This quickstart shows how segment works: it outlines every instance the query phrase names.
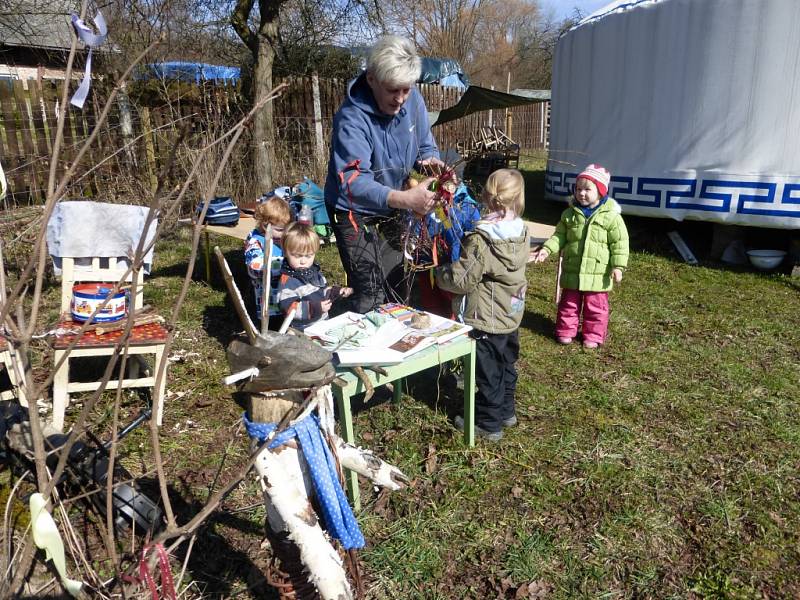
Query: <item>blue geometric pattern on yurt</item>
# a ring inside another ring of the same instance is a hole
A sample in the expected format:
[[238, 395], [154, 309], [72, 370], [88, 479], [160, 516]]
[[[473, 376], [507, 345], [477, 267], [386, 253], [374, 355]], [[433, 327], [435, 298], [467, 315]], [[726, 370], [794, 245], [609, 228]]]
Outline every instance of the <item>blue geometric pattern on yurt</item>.
[[[791, 181], [749, 181], [709, 178], [702, 179], [680, 178], [660, 178], [613, 175], [609, 192], [619, 204], [666, 210], [694, 211], [791, 218], [800, 220], [800, 180]], [[545, 189], [547, 193], [564, 198], [572, 196], [577, 172], [562, 172], [548, 169], [545, 173]]]

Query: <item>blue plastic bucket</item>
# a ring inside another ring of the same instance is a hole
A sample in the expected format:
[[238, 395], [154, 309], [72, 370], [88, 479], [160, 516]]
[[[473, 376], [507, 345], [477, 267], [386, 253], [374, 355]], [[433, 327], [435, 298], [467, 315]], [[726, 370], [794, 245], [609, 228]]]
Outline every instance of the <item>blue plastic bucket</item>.
[[126, 291], [119, 291], [111, 297], [112, 286], [108, 284], [96, 283], [74, 284], [73, 289], [71, 307], [71, 314], [74, 321], [85, 322], [106, 299], [110, 297], [108, 303], [94, 316], [94, 321], [99, 323], [119, 321], [126, 316], [127, 296]]

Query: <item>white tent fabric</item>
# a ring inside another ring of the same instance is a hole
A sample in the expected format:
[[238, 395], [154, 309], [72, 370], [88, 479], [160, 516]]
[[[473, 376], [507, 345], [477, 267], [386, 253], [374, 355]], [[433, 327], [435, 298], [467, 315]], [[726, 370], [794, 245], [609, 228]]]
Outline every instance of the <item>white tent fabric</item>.
[[568, 198], [577, 175], [587, 163], [597, 162], [612, 172], [611, 194], [622, 206], [625, 214], [700, 220], [778, 228], [800, 228], [800, 43], [800, 0], [617, 0], [583, 20], [558, 40], [553, 73], [550, 155], [546, 177], [546, 195], [551, 198]]

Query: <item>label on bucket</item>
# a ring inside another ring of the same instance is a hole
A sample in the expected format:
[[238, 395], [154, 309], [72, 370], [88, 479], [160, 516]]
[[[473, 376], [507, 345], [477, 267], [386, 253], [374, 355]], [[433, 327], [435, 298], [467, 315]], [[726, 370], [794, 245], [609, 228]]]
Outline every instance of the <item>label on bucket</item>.
[[125, 291], [120, 291], [110, 297], [113, 287], [106, 284], [78, 284], [73, 287], [73, 295], [71, 305], [71, 313], [73, 320], [82, 322], [87, 321], [90, 317], [109, 296], [110, 298], [104, 307], [98, 311], [94, 318], [94, 323], [111, 322], [123, 319], [126, 314], [127, 297]]

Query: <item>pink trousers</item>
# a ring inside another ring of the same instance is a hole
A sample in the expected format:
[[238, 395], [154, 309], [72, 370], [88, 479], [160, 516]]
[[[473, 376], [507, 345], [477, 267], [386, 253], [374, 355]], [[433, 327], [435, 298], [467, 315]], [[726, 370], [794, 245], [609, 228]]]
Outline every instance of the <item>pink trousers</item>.
[[604, 343], [606, 337], [609, 315], [608, 292], [583, 292], [572, 289], [563, 289], [559, 303], [555, 331], [556, 337], [575, 338], [579, 330], [582, 312], [583, 319], [582, 330], [583, 342], [589, 342]]

